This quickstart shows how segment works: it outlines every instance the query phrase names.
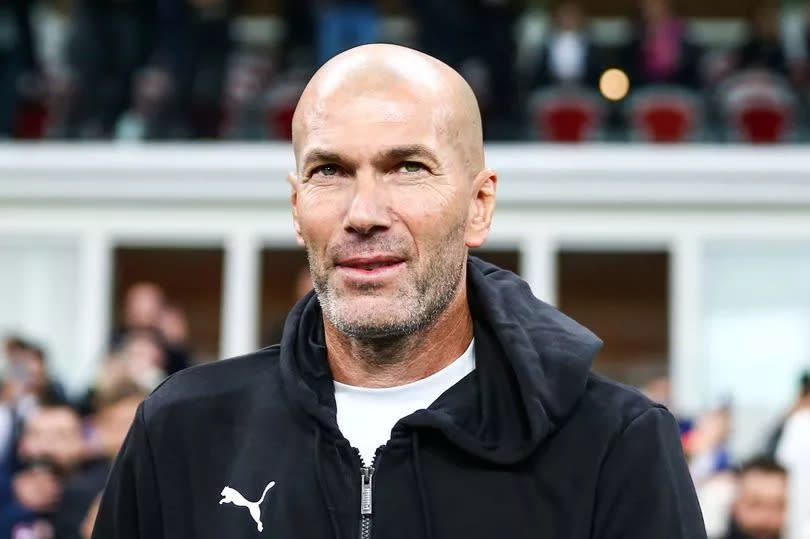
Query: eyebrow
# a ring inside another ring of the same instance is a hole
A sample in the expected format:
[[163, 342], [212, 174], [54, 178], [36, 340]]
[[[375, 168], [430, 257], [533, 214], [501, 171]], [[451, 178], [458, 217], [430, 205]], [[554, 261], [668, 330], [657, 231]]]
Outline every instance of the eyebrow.
[[[416, 157], [420, 157], [431, 161], [435, 164], [439, 163], [437, 156], [428, 146], [421, 144], [409, 144], [407, 145], [395, 146], [381, 150], [374, 156], [373, 160], [377, 163], [404, 160]], [[306, 168], [313, 163], [333, 163], [340, 164], [347, 163], [347, 159], [336, 152], [320, 148], [315, 148], [306, 153], [302, 161], [302, 168]]]
[[410, 144], [408, 145], [397, 146], [381, 150], [374, 158], [375, 161], [390, 161], [403, 160], [415, 157], [421, 157], [430, 160], [434, 163], [440, 162], [434, 152], [428, 147], [422, 144]]

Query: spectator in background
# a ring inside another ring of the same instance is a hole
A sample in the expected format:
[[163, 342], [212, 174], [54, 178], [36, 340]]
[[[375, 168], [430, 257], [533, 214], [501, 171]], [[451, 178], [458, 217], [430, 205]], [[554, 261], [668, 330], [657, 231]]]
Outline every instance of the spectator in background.
[[73, 86], [63, 120], [64, 124], [56, 127], [56, 134], [70, 138], [110, 138], [114, 134], [118, 120], [131, 103], [131, 90], [136, 72], [142, 68], [153, 45], [151, 41], [154, 30], [154, 0], [78, 0], [74, 6], [74, 15], [67, 48], [67, 60], [72, 73]]
[[684, 435], [683, 439], [685, 451], [689, 458], [689, 467], [694, 483], [698, 487], [706, 480], [711, 478], [716, 474], [723, 472], [731, 468], [731, 459], [727, 447], [728, 438], [731, 421], [731, 411], [729, 405], [723, 405], [701, 416], [697, 421], [693, 429]]
[[810, 371], [802, 375], [802, 394], [785, 423], [781, 438], [778, 443], [776, 453], [778, 460], [788, 470], [789, 478], [789, 527], [791, 539], [805, 539], [810, 538]]
[[755, 68], [768, 70], [783, 75], [788, 75], [788, 65], [783, 43], [781, 32], [780, 11], [777, 3], [767, 2], [757, 6], [750, 27], [750, 35], [738, 53], [738, 67], [745, 69]]
[[62, 498], [53, 520], [57, 539], [80, 539], [82, 535], [82, 526], [88, 512], [103, 488], [112, 463], [123, 443], [138, 406], [148, 394], [139, 387], [125, 379], [97, 396], [96, 411], [91, 422], [90, 451], [94, 456], [85, 463], [79, 471], [65, 483]]
[[568, 84], [583, 86], [596, 87], [601, 71], [597, 53], [585, 27], [585, 18], [582, 8], [577, 2], [563, 1], [554, 8], [551, 18], [551, 30], [548, 37], [542, 47], [538, 66], [532, 86], [534, 88], [551, 85]]
[[633, 38], [624, 52], [624, 65], [632, 85], [637, 86], [656, 84], [674, 84], [694, 87], [697, 83], [697, 62], [698, 52], [688, 39], [686, 25], [673, 11], [671, 0], [640, 0], [640, 17], [635, 27]]
[[133, 285], [127, 290], [124, 302], [123, 319], [122, 327], [118, 328], [113, 335], [111, 346], [115, 347], [124, 336], [131, 330], [144, 329], [156, 329], [166, 302], [163, 290], [156, 284], [149, 282], [140, 282]]
[[123, 323], [113, 334], [110, 347], [114, 350], [123, 349], [129, 336], [136, 332], [150, 341], [158, 344], [162, 350], [162, 359], [156, 363], [160, 368], [162, 373], [171, 374], [189, 366], [191, 362], [191, 354], [188, 342], [188, 322], [185, 314], [180, 306], [170, 303], [159, 286], [150, 282], [140, 282], [133, 285], [127, 290], [124, 302]]
[[379, 33], [380, 18], [374, 0], [315, 0], [316, 25], [317, 59], [320, 66], [332, 57], [350, 48], [360, 45], [375, 42]]
[[21, 83], [26, 77], [30, 79], [31, 75], [39, 71], [39, 66], [33, 36], [31, 21], [31, 13], [34, 2], [30, 0], [1, 0], [0, 5], [0, 139], [14, 135], [15, 119]]
[[189, 366], [191, 362], [190, 351], [188, 341], [188, 323], [185, 313], [178, 305], [166, 304], [162, 310], [158, 319], [158, 328], [164, 340], [165, 366], [166, 375], [170, 375]]
[[771, 457], [758, 457], [744, 463], [737, 473], [737, 493], [732, 506], [729, 528], [723, 539], [781, 539], [785, 526], [788, 489], [787, 488], [787, 471]]
[[152, 138], [176, 137], [198, 139], [213, 139], [219, 136], [227, 63], [232, 47], [231, 26], [235, 4], [234, 0], [163, 0], [158, 3], [157, 20], [157, 49], [151, 63], [153, 68], [164, 74], [167, 82], [162, 85], [161, 113], [153, 115], [153, 123], [147, 127], [147, 137]]
[[60, 502], [64, 483], [76, 473], [85, 456], [85, 448], [78, 415], [68, 406], [50, 406], [41, 408], [26, 421], [18, 450], [21, 467], [12, 477], [7, 474], [0, 478], [0, 536], [12, 539], [45, 539], [53, 536], [50, 521]]
[[67, 400], [64, 391], [59, 383], [51, 379], [47, 370], [45, 354], [41, 347], [18, 338], [14, 337], [6, 340], [6, 371], [0, 387], [0, 466], [9, 465], [22, 423], [41, 406], [64, 404]]

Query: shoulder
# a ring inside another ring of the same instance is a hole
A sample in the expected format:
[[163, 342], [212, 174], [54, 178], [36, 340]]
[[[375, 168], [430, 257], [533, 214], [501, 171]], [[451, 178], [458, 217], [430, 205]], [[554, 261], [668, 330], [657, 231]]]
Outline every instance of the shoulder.
[[635, 388], [619, 383], [597, 374], [591, 373], [586, 386], [586, 390], [575, 412], [582, 416], [602, 430], [609, 436], [621, 435], [632, 425], [643, 418], [655, 423], [664, 422], [675, 424], [675, 419], [666, 407], [652, 401]]
[[260, 393], [267, 395], [279, 390], [280, 385], [279, 366], [279, 346], [275, 345], [249, 354], [195, 366], [178, 372], [168, 378], [153, 391], [143, 404], [144, 419], [148, 422], [151, 417], [166, 410], [199, 406], [215, 406], [242, 401]]

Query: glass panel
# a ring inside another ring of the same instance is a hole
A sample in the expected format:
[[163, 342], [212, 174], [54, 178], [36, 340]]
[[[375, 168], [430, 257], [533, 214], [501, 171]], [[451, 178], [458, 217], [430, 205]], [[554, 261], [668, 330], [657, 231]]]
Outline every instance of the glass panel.
[[667, 373], [669, 341], [668, 252], [592, 252], [562, 251], [558, 257], [558, 304], [561, 310], [596, 333], [605, 343], [594, 364], [594, 369], [622, 382], [640, 386]]
[[53, 377], [63, 381], [69, 391], [80, 381], [75, 379], [78, 348], [78, 296], [76, 287], [78, 283], [78, 250], [75, 242], [47, 239], [2, 238], [0, 242], [0, 328], [0, 338], [15, 334], [32, 341], [44, 349], [48, 367]]
[[796, 398], [800, 372], [810, 367], [810, 243], [775, 242], [722, 242], [708, 245], [704, 252], [702, 276], [702, 359], [705, 365], [704, 403], [709, 406], [731, 399], [737, 417], [746, 417], [735, 429], [737, 448], [754, 449], [763, 442], [763, 433]]

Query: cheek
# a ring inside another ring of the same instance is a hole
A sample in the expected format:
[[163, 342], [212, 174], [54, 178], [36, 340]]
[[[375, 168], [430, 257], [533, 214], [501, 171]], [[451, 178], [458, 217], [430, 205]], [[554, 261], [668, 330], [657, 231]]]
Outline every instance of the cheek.
[[429, 240], [438, 241], [446, 236], [451, 228], [457, 227], [463, 215], [463, 209], [459, 204], [457, 199], [451, 196], [444, 196], [440, 193], [433, 192], [427, 195], [423, 192], [408, 192], [404, 190], [394, 197], [396, 214], [401, 218], [417, 240]]
[[298, 215], [298, 223], [301, 229], [301, 234], [308, 244], [318, 244], [325, 243], [338, 230], [342, 228], [345, 200], [345, 196], [337, 191], [323, 192], [312, 192], [305, 195], [299, 195], [297, 211]]

